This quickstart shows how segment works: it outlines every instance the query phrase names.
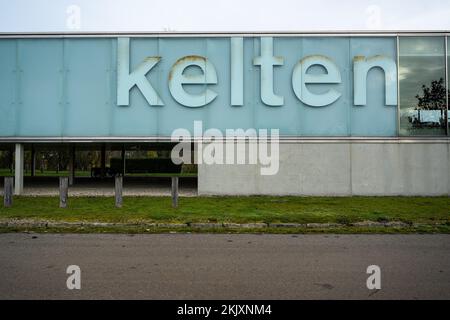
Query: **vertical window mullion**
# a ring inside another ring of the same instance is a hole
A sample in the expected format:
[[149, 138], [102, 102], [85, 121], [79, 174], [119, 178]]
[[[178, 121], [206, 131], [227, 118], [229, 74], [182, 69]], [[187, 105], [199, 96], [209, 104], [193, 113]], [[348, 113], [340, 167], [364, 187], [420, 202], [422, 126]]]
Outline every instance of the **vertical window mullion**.
[[446, 35], [445, 40], [445, 78], [446, 78], [445, 83], [445, 87], [446, 107], [446, 132], [448, 136], [449, 134], [449, 82], [449, 78], [448, 74], [449, 72], [448, 67], [449, 69], [448, 62], [449, 58], [448, 51], [448, 38]]
[[397, 137], [401, 136], [400, 135], [400, 119], [401, 115], [400, 104], [400, 56], [399, 41], [399, 37], [397, 34], [396, 39], [396, 50], [397, 58], [396, 56], [397, 70]]

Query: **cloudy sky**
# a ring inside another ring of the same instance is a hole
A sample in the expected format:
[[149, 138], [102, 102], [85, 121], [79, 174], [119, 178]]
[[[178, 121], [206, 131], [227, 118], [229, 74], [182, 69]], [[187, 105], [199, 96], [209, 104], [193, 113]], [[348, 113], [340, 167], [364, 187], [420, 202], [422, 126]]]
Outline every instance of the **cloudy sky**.
[[223, 1], [203, 0], [65, 0], [0, 0], [0, 32], [77, 31], [298, 31], [315, 30], [319, 31], [330, 30], [450, 30], [450, 0], [339, 0], [227, 0]]

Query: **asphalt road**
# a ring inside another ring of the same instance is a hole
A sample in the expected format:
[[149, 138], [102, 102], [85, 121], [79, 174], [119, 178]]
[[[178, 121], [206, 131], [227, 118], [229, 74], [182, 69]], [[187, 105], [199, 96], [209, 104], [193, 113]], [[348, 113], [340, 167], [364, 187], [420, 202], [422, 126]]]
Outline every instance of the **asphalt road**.
[[[102, 235], [96, 234], [79, 235], [69, 234], [0, 234], [0, 299], [71, 299], [76, 298], [95, 299], [133, 298], [152, 299], [388, 299], [450, 299], [450, 235], [237, 235], [219, 234]], [[78, 265], [81, 269], [81, 290], [68, 290], [66, 286], [66, 268], [70, 265]], [[381, 290], [368, 290], [366, 286], [366, 268], [370, 265], [378, 265], [381, 269]]]

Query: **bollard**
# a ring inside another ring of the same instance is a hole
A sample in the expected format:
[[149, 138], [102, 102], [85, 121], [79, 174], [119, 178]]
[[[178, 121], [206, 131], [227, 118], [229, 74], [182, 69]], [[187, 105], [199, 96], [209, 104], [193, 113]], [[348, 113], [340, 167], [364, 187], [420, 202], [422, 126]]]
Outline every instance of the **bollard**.
[[68, 195], [68, 186], [69, 178], [67, 177], [60, 177], [59, 182], [60, 200], [59, 207], [61, 208], [65, 208], [67, 207]]
[[10, 207], [12, 206], [13, 198], [13, 184], [14, 178], [12, 177], [5, 177], [4, 180], [4, 207]]
[[117, 175], [115, 178], [115, 207], [120, 208], [122, 207], [122, 203], [123, 201], [122, 197], [123, 183], [123, 178], [121, 175]]
[[173, 177], [171, 178], [172, 182], [171, 194], [172, 196], [172, 206], [173, 208], [177, 208], [178, 206], [178, 177]]

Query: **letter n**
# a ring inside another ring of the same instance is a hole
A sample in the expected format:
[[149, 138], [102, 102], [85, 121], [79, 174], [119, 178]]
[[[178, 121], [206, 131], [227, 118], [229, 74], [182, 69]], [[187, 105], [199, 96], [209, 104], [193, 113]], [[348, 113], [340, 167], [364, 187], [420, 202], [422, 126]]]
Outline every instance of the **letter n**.
[[383, 56], [374, 56], [366, 59], [364, 56], [355, 56], [353, 60], [354, 64], [353, 66], [354, 72], [354, 105], [361, 106], [366, 105], [367, 101], [367, 76], [369, 71], [373, 68], [377, 67], [383, 69], [385, 76], [385, 105], [393, 106], [397, 105], [397, 71], [396, 64], [391, 58]]

